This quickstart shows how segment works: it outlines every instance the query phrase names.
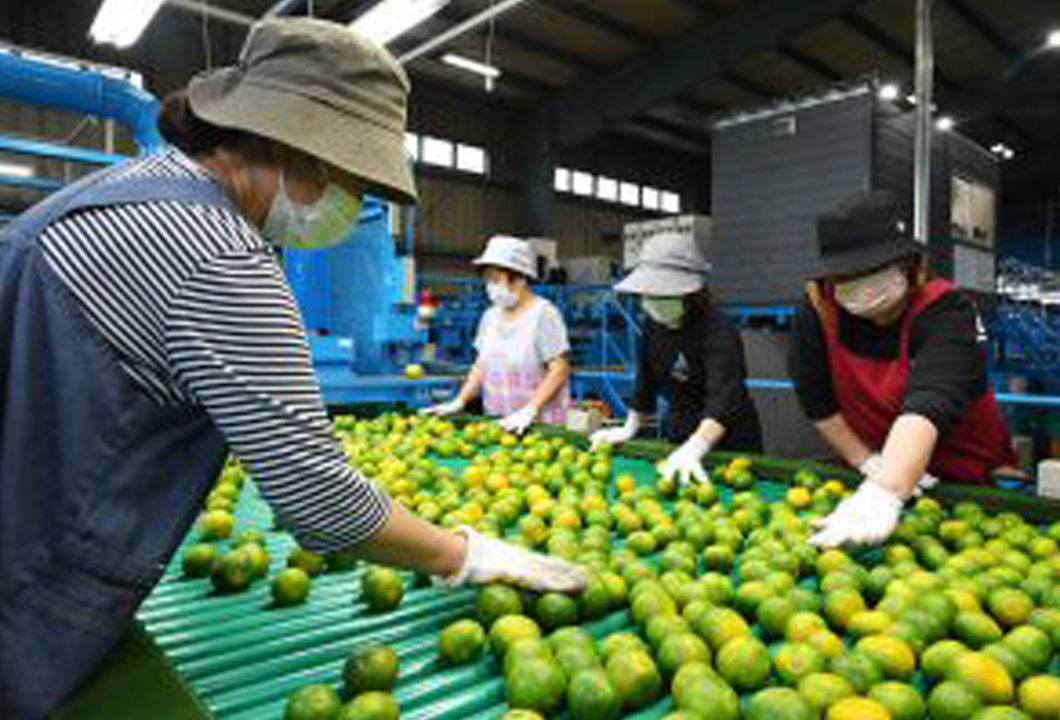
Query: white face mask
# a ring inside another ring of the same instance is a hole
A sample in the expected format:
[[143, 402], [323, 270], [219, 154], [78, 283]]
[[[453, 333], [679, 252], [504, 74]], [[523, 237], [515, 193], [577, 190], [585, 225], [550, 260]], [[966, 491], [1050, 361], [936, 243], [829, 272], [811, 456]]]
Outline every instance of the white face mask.
[[513, 308], [518, 303], [518, 297], [515, 291], [506, 284], [498, 282], [488, 282], [486, 287], [487, 295], [492, 304], [506, 310]]
[[285, 247], [301, 249], [318, 249], [332, 246], [346, 240], [358, 221], [362, 207], [362, 200], [334, 182], [328, 184], [320, 198], [309, 206], [295, 201], [286, 193], [283, 169], [278, 172], [278, 188], [262, 228], [263, 235], [274, 244]]
[[646, 314], [659, 324], [674, 329], [680, 327], [684, 312], [684, 301], [682, 297], [642, 296], [641, 303]]
[[856, 279], [837, 284], [835, 288], [835, 297], [839, 305], [853, 315], [865, 318], [871, 318], [890, 312], [904, 300], [908, 291], [908, 278], [903, 268], [898, 265], [890, 265], [880, 270]]

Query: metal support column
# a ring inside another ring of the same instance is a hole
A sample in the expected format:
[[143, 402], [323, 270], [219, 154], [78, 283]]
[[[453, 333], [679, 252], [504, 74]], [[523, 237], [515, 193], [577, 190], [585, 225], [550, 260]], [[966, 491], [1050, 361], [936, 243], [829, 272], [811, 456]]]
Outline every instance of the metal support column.
[[916, 122], [914, 172], [914, 236], [916, 240], [926, 245], [930, 238], [931, 194], [931, 145], [933, 129], [933, 94], [934, 60], [931, 13], [934, 0], [917, 0], [916, 14]]

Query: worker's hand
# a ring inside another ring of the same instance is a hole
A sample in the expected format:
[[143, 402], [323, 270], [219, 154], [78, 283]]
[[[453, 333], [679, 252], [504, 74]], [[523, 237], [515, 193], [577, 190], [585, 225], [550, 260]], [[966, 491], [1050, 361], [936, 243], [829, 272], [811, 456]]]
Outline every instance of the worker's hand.
[[[870, 478], [882, 470], [884, 460], [881, 454], [874, 453], [870, 455], [857, 466], [858, 471], [867, 478]], [[918, 482], [913, 491], [913, 496], [918, 497], [935, 486], [939, 483], [939, 479], [929, 473], [925, 473]]]
[[500, 425], [504, 430], [521, 436], [535, 421], [538, 413], [536, 409], [529, 405], [527, 405], [522, 408], [508, 415], [501, 420]]
[[858, 545], [877, 545], [885, 541], [897, 526], [904, 500], [871, 479], [863, 481], [856, 492], [845, 500], [829, 515], [817, 522], [817, 533], [809, 539], [809, 544], [822, 548]]
[[457, 574], [448, 578], [438, 578], [441, 584], [452, 587], [468, 584], [484, 584], [494, 582], [502, 582], [535, 591], [576, 592], [584, 589], [589, 579], [589, 573], [585, 568], [554, 558], [524, 549], [497, 539], [488, 538], [467, 527], [461, 527], [456, 531], [466, 538], [467, 550], [463, 566]]
[[455, 415], [463, 411], [467, 404], [458, 397], [449, 401], [422, 409], [419, 414], [432, 416], [445, 417]]
[[678, 483], [683, 487], [693, 482], [698, 483], [708, 482], [709, 478], [702, 465], [702, 458], [711, 448], [710, 444], [694, 432], [686, 442], [668, 456], [660, 469], [660, 475], [667, 480], [676, 477]]
[[590, 435], [590, 449], [595, 451], [603, 446], [611, 446], [620, 445], [635, 437], [641, 426], [642, 422], [641, 415], [636, 411], [631, 411], [622, 426], [599, 430]]

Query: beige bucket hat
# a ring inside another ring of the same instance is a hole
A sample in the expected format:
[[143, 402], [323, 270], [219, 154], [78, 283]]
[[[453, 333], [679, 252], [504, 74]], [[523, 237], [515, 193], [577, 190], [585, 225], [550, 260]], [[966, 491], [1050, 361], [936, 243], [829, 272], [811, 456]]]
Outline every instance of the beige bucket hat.
[[403, 69], [386, 50], [341, 24], [308, 18], [271, 18], [255, 23], [248, 36], [237, 65], [201, 73], [188, 84], [189, 105], [196, 114], [215, 125], [247, 131], [282, 143], [320, 159], [368, 183], [370, 191], [397, 202], [416, 202], [416, 190], [404, 143], [409, 82]]

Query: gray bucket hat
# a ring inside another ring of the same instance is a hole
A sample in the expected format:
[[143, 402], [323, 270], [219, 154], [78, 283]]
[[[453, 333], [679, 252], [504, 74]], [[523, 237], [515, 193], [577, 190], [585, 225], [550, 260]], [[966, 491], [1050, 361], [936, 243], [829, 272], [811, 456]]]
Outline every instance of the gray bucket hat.
[[618, 292], [662, 296], [683, 296], [699, 291], [707, 285], [707, 275], [711, 269], [694, 238], [688, 235], [673, 233], [663, 233], [650, 237], [644, 244], [635, 269], [613, 288]]
[[339, 23], [307, 18], [270, 18], [255, 24], [248, 35], [238, 64], [202, 73], [189, 82], [188, 96], [191, 109], [202, 118], [219, 126], [247, 131], [282, 143], [313, 156], [368, 183], [370, 191], [397, 202], [416, 202], [416, 191], [404, 144], [409, 83], [404, 71], [386, 50]]

